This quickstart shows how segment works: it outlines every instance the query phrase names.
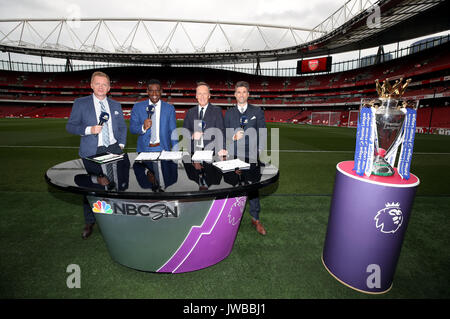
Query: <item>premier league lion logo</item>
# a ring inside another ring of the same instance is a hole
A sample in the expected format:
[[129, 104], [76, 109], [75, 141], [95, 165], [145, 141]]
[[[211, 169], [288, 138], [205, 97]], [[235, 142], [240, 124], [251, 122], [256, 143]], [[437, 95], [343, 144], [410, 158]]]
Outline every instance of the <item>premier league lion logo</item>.
[[236, 202], [231, 206], [229, 211], [228, 214], [228, 219], [229, 223], [233, 226], [237, 225], [240, 221], [245, 207], [246, 201], [246, 197], [238, 197], [237, 199], [236, 197]]
[[379, 228], [382, 233], [395, 233], [401, 226], [403, 221], [403, 217], [399, 202], [398, 204], [393, 202], [391, 203], [386, 203], [385, 208], [378, 211], [374, 219], [376, 222], [376, 227]]

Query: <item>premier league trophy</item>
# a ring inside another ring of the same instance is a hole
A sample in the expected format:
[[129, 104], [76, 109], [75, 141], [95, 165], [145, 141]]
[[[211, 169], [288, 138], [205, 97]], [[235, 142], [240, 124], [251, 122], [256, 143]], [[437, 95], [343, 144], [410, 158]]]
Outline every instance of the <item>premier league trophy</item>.
[[[409, 173], [415, 134], [417, 101], [409, 101], [402, 97], [411, 80], [398, 79], [391, 87], [387, 79], [381, 84], [376, 80], [376, 87], [379, 97], [375, 99], [363, 99], [360, 108], [354, 161], [345, 161], [338, 163], [323, 254], [323, 264], [330, 273], [342, 283], [358, 291], [373, 294], [385, 293], [391, 289], [397, 263], [417, 188], [420, 182], [417, 176]], [[393, 168], [399, 147], [401, 147], [397, 168]]]
[[401, 177], [405, 179], [409, 179], [409, 170], [413, 147], [416, 122], [416, 112], [418, 101], [401, 99], [404, 93], [411, 80], [410, 78], [403, 84], [403, 79], [397, 80], [392, 87], [386, 79], [381, 86], [377, 78], [376, 83], [376, 88], [379, 98], [377, 99], [362, 99], [358, 124], [357, 139], [355, 154], [355, 170], [358, 175], [364, 175], [392, 176], [395, 172], [393, 168], [399, 145], [402, 144], [402, 148], [398, 166], [398, 171]]

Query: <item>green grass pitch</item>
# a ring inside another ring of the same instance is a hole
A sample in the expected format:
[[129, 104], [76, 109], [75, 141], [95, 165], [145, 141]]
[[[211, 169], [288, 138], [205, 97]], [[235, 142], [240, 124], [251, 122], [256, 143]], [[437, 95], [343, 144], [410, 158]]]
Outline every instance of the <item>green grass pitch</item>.
[[[121, 266], [111, 259], [98, 227], [87, 241], [81, 239], [83, 219], [81, 195], [61, 192], [47, 185], [43, 177], [47, 169], [58, 163], [77, 158], [79, 137], [68, 134], [65, 130], [66, 119], [0, 119], [0, 201], [1, 205], [0, 242], [0, 298], [178, 298], [182, 299], [225, 298], [263, 299], [268, 298], [300, 299], [305, 298], [449, 298], [450, 234], [450, 136], [416, 135], [411, 171], [421, 179], [391, 290], [383, 295], [369, 295], [357, 292], [336, 281], [323, 266], [321, 260], [337, 163], [344, 160], [353, 160], [356, 129], [282, 124], [269, 124], [269, 128], [278, 128], [280, 133], [279, 148], [280, 178], [277, 186], [263, 189], [261, 219], [267, 230], [267, 237], [259, 236], [250, 224], [250, 217], [246, 209], [232, 252], [229, 257], [214, 266], [194, 272], [174, 275], [141, 272]], [[69, 274], [65, 270], [69, 264], [78, 264], [81, 270], [81, 288], [69, 289], [65, 283]], [[128, 133], [127, 152], [135, 152], [136, 136]]]

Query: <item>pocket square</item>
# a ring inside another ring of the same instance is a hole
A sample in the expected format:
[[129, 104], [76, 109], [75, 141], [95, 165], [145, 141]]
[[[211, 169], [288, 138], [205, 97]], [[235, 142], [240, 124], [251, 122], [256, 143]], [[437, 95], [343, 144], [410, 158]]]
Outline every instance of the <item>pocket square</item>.
[[256, 119], [256, 116], [253, 116], [251, 119], [251, 120]]
[[119, 112], [118, 111], [114, 111], [115, 116], [116, 115], [119, 115]]

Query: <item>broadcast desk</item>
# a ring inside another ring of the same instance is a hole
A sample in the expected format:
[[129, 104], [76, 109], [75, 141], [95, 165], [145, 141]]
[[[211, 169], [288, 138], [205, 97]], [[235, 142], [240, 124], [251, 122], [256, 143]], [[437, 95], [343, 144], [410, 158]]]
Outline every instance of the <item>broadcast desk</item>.
[[[245, 206], [248, 193], [276, 182], [280, 176], [277, 167], [253, 163], [249, 169], [228, 172], [224, 173], [210, 163], [192, 163], [188, 155], [177, 161], [150, 161], [142, 162], [134, 161], [138, 153], [128, 153], [120, 160], [101, 165], [85, 159], [78, 159], [58, 164], [48, 170], [45, 176], [47, 182], [58, 189], [85, 195], [90, 206], [95, 214], [96, 222], [100, 229], [112, 259], [125, 266], [142, 271], [169, 273], [180, 273], [198, 270], [218, 263], [229, 255], [233, 246]], [[108, 166], [110, 179], [105, 178]], [[105, 186], [104, 180], [113, 182]]]

